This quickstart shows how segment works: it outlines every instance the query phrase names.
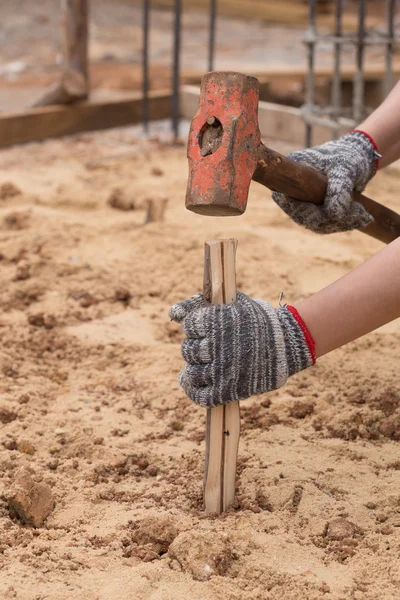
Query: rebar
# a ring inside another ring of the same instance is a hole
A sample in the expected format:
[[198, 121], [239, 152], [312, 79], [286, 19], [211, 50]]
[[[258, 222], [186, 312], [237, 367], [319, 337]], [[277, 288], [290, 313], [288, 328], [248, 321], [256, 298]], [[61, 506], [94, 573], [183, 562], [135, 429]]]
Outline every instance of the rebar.
[[335, 140], [339, 135], [339, 125], [338, 121], [341, 110], [341, 77], [340, 68], [341, 64], [342, 36], [342, 24], [343, 0], [336, 0], [335, 29], [334, 56], [334, 71], [333, 75], [331, 97], [332, 109], [332, 115], [334, 120], [337, 124], [337, 127], [333, 130]]
[[385, 70], [384, 91], [386, 96], [389, 93], [393, 86], [393, 63], [392, 59], [393, 55], [393, 41], [395, 36], [394, 25], [394, 12], [396, 0], [387, 0], [386, 5], [386, 32], [387, 38], [385, 52]]
[[[304, 40], [307, 48], [308, 68], [306, 91], [306, 107], [312, 112], [314, 104], [314, 99], [315, 83], [314, 78], [315, 56], [315, 49], [317, 36], [316, 23], [316, 16], [317, 0], [309, 0], [309, 25]], [[312, 125], [306, 122], [306, 146], [309, 147], [312, 143]]]
[[[349, 33], [343, 31], [344, 0], [336, 0], [334, 30], [329, 33], [318, 33], [317, 29], [316, 12], [317, 4], [316, 0], [309, 0], [309, 15], [308, 28], [304, 37], [307, 53], [307, 68], [305, 102], [302, 108], [303, 117], [306, 124], [306, 137], [305, 142], [307, 146], [311, 145], [313, 125], [321, 125], [328, 126], [332, 132], [332, 137], [336, 138], [341, 132], [343, 128], [342, 117], [350, 117], [352, 126], [358, 125], [363, 118], [371, 111], [365, 104], [365, 83], [364, 72], [366, 47], [375, 47], [382, 48], [385, 62], [385, 69], [382, 84], [382, 91], [387, 95], [393, 86], [393, 56], [396, 46], [400, 45], [400, 36], [396, 34], [395, 22], [396, 0], [385, 0], [385, 22], [383, 28], [367, 31], [366, 23], [367, 0], [359, 0], [358, 7], [358, 22], [357, 31]], [[333, 65], [330, 101], [330, 106], [323, 108], [316, 105], [315, 98], [315, 62], [318, 45], [329, 43], [333, 44]], [[342, 60], [342, 52], [344, 47], [355, 48], [355, 72], [353, 78], [353, 92], [351, 109], [343, 107], [342, 96], [342, 78], [341, 74]], [[351, 122], [347, 118], [346, 127]]]
[[208, 71], [213, 71], [214, 69], [215, 40], [216, 28], [217, 3], [217, 0], [210, 0], [210, 6], [209, 29], [208, 57]]
[[358, 39], [356, 49], [356, 69], [353, 81], [353, 120], [358, 123], [362, 120], [363, 114], [364, 90], [363, 68], [364, 64], [365, 34], [366, 0], [359, 0], [358, 25]]
[[143, 0], [143, 10], [142, 19], [143, 35], [142, 58], [142, 119], [144, 130], [148, 134], [149, 120], [149, 62], [148, 58], [149, 48], [149, 29], [150, 7], [150, 0]]
[[175, 142], [178, 138], [179, 134], [180, 108], [179, 94], [180, 78], [180, 57], [181, 35], [181, 15], [182, 9], [181, 0], [175, 0], [174, 7], [174, 30], [173, 53], [172, 84], [172, 105], [171, 122], [173, 135]]

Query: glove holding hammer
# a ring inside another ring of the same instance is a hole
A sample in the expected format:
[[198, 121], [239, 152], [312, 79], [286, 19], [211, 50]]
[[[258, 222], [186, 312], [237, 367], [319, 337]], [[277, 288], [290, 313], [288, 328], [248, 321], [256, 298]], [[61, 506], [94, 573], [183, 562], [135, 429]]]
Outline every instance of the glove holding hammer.
[[362, 192], [379, 167], [379, 158], [383, 158], [378, 151], [378, 147], [371, 136], [362, 130], [354, 130], [335, 141], [331, 141], [319, 146], [291, 153], [287, 157], [313, 168], [328, 177], [327, 189], [323, 204], [318, 206], [307, 202], [301, 202], [284, 194], [274, 191], [271, 198], [298, 224], [318, 233], [324, 234], [351, 230], [360, 229], [373, 222], [373, 218], [361, 204], [353, 201], [352, 195], [354, 190]]
[[[199, 111], [193, 120], [188, 149], [190, 172], [186, 205], [189, 209], [202, 214], [242, 214], [248, 198], [243, 192], [253, 179], [273, 189], [273, 199], [295, 222], [319, 233], [329, 233], [358, 229], [390, 244], [375, 256], [349, 274], [293, 307], [287, 305], [275, 308], [266, 301], [252, 299], [239, 291], [233, 304], [210, 305], [201, 293], [173, 306], [170, 312], [171, 319], [182, 323], [187, 337], [181, 348], [186, 365], [179, 381], [190, 398], [200, 406], [213, 407], [279, 388], [291, 376], [315, 363], [317, 358], [399, 317], [400, 309], [400, 217], [392, 211], [359, 194], [380, 167], [400, 158], [400, 83], [395, 87], [381, 106], [356, 130], [335, 141], [291, 154], [288, 159], [270, 150], [257, 141], [258, 129], [254, 78], [232, 73], [210, 73], [203, 78]], [[237, 111], [237, 120], [218, 111], [218, 92], [223, 87], [224, 111]], [[243, 149], [231, 139], [241, 135], [244, 140]], [[216, 131], [203, 135], [209, 122]], [[223, 174], [229, 188], [219, 188]], [[202, 134], [207, 141], [207, 149], [201, 149]], [[219, 178], [213, 177], [219, 164]], [[379, 166], [380, 151], [385, 157]], [[248, 150], [253, 146], [257, 147], [253, 154]], [[226, 102], [228, 88], [231, 102]], [[221, 86], [228, 79], [230, 85]]]

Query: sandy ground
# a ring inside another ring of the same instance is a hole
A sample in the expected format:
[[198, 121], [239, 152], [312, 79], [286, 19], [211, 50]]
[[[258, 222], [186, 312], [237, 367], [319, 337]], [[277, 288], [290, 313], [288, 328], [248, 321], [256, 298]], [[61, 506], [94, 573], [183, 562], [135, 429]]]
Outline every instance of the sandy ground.
[[[178, 386], [181, 332], [167, 317], [169, 305], [201, 289], [204, 239], [235, 236], [239, 239], [237, 274], [240, 290], [276, 303], [281, 290], [292, 303], [339, 277], [376, 252], [382, 245], [357, 232], [321, 238], [295, 227], [272, 202], [268, 191], [253, 183], [246, 215], [227, 219], [203, 218], [183, 209], [187, 172], [184, 147], [171, 147], [158, 141], [137, 141], [130, 129], [109, 131], [9, 149], [1, 153], [0, 205], [1, 403], [0, 597], [21, 600], [131, 600], [299, 600], [398, 600], [400, 596], [400, 421], [398, 368], [399, 321], [320, 360], [315, 367], [291, 379], [282, 390], [243, 402], [237, 501], [233, 511], [219, 518], [205, 518], [201, 506], [205, 412], [190, 403]], [[21, 523], [7, 501], [21, 466], [30, 470], [34, 482], [50, 486], [56, 506], [40, 528]], [[379, 200], [400, 211], [398, 170], [379, 175], [368, 191]], [[167, 195], [169, 204], [164, 222], [144, 225], [146, 198]], [[106, 203], [117, 187], [135, 210], [121, 211]]]

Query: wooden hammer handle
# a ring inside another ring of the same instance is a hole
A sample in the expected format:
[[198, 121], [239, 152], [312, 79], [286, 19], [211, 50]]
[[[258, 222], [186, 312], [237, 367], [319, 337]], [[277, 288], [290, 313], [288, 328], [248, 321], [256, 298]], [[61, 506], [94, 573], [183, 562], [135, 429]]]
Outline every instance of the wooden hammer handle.
[[[214, 513], [220, 514], [229, 509], [235, 498], [236, 467], [240, 430], [240, 413], [239, 402], [232, 402], [221, 406], [207, 409], [206, 457], [205, 462], [204, 485], [203, 495], [204, 499], [204, 507], [207, 514]], [[236, 301], [236, 288], [235, 259], [237, 240], [233, 239], [213, 240], [205, 242], [204, 277], [204, 297], [213, 304], [227, 304]]]
[[[291, 196], [299, 200], [316, 204], [322, 204], [325, 197], [327, 185], [327, 177], [314, 169], [296, 162], [261, 144], [259, 150], [259, 161], [253, 177], [254, 180], [274, 191], [278, 191]], [[374, 217], [375, 221], [360, 231], [369, 235], [385, 243], [389, 243], [400, 236], [400, 216], [392, 210], [355, 191], [352, 198], [363, 205], [370, 214]]]

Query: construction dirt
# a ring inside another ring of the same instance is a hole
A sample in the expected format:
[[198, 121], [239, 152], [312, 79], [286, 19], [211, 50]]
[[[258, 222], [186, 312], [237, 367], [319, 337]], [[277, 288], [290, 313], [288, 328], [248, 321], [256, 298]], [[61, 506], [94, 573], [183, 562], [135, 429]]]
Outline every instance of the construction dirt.
[[[185, 147], [136, 140], [131, 130], [121, 129], [12, 148], [1, 152], [0, 207], [0, 331], [1, 393], [0, 486], [0, 598], [23, 600], [322, 600], [397, 600], [400, 596], [400, 398], [398, 369], [400, 322], [394, 323], [318, 361], [316, 366], [292, 378], [282, 390], [243, 401], [237, 499], [233, 511], [219, 518], [206, 518], [202, 510], [205, 411], [193, 405], [179, 388], [176, 378], [182, 365], [180, 328], [168, 320], [169, 305], [202, 289], [204, 240], [231, 236], [239, 239], [237, 272], [238, 288], [251, 295], [271, 300], [276, 305], [281, 290], [292, 304], [349, 271], [381, 248], [381, 244], [357, 232], [321, 237], [297, 228], [274, 204], [268, 191], [253, 183], [247, 213], [239, 218], [205, 218], [185, 211], [184, 198], [187, 174]], [[394, 169], [374, 180], [368, 191], [380, 201], [400, 211], [400, 172]], [[164, 222], [144, 225], [147, 200], [162, 201], [168, 199]]]

